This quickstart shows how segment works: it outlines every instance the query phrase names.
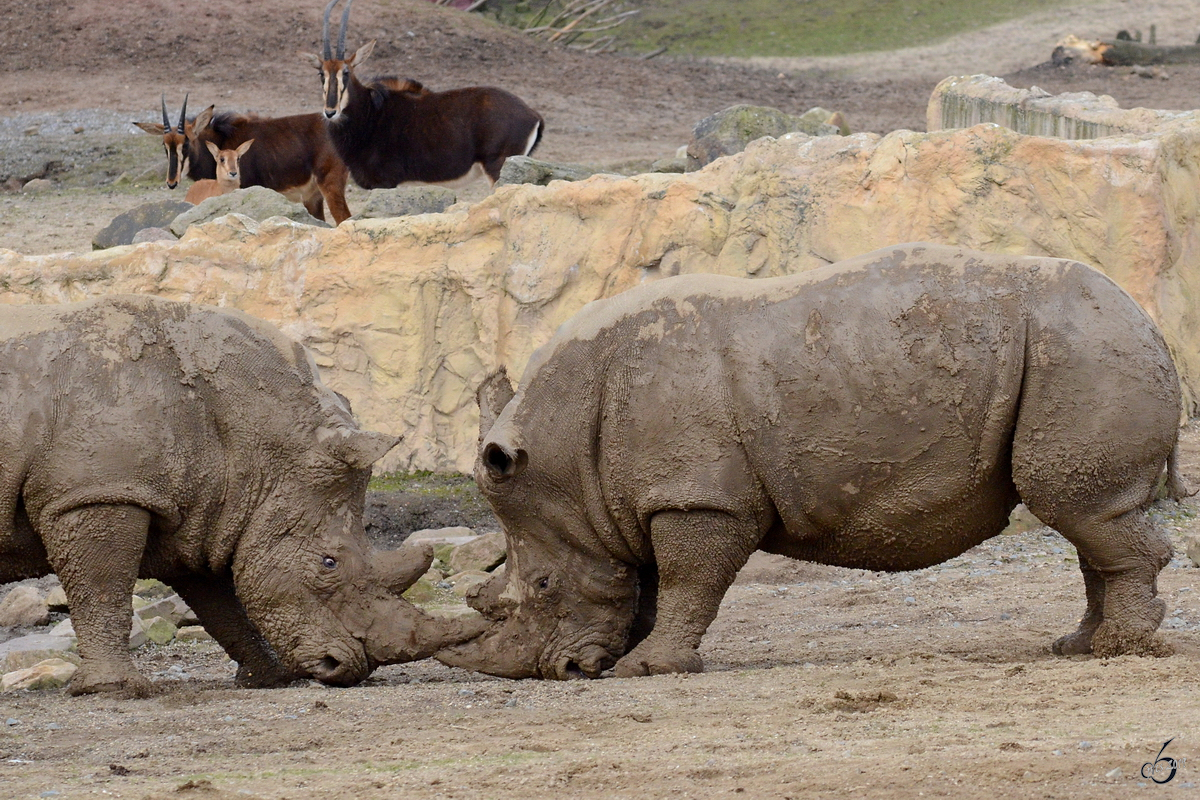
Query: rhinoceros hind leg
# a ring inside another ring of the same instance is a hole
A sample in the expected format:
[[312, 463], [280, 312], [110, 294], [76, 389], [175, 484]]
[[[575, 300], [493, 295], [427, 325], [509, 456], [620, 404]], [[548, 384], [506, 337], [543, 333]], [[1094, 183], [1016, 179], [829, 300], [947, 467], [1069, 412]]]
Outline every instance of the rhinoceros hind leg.
[[[1082, 568], [1085, 561], [1103, 585], [1095, 588], [1096, 579], [1088, 580], [1088, 572], [1084, 571], [1089, 607], [1078, 632], [1056, 643], [1056, 651], [1066, 655], [1083, 651], [1087, 628], [1095, 624], [1090, 640], [1090, 651], [1101, 658], [1122, 655], [1169, 655], [1173, 650], [1155, 634], [1165, 614], [1165, 603], [1157, 594], [1157, 575], [1170, 560], [1172, 549], [1169, 539], [1147, 515], [1142, 507], [1138, 507], [1113, 518], [1101, 521], [1091, 520], [1076, 526], [1064, 522], [1059, 526], [1063, 533], [1079, 549]], [[1094, 600], [1101, 607], [1098, 615], [1093, 608]]]
[[248, 688], [268, 688], [287, 684], [296, 677], [281, 664], [276, 655], [250, 620], [241, 601], [237, 598], [233, 582], [229, 576], [217, 575], [208, 576], [190, 575], [173, 579], [169, 582], [194, 612], [205, 629], [238, 665], [236, 684]]
[[72, 695], [119, 691], [147, 694], [151, 688], [150, 682], [137, 672], [129, 652], [129, 638], [132, 619], [131, 597], [146, 543], [150, 516], [144, 509], [129, 505], [89, 505], [63, 513], [43, 526], [42, 536], [47, 545], [49, 559], [64, 587], [78, 644], [81, 664], [67, 688]]
[[659, 512], [651, 519], [651, 538], [658, 570], [657, 604], [653, 627], [649, 635], [616, 663], [614, 674], [619, 677], [703, 671], [703, 662], [696, 650], [706, 630], [716, 616], [721, 600], [761, 538], [754, 525], [717, 511]]
[[1105, 584], [1103, 576], [1088, 562], [1086, 558], [1080, 555], [1079, 562], [1084, 581], [1087, 604], [1085, 612], [1076, 631], [1060, 638], [1052, 646], [1052, 650], [1056, 655], [1067, 656], [1091, 654], [1093, 647], [1093, 637], [1103, 618], [1104, 588]]

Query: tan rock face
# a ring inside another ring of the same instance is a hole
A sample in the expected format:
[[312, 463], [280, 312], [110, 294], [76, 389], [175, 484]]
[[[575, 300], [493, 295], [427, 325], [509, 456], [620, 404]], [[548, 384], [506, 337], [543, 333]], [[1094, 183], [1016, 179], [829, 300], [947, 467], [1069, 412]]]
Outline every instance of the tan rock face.
[[517, 377], [533, 351], [585, 303], [670, 274], [708, 272], [763, 278], [799, 272], [891, 244], [922, 240], [987, 250], [1081, 259], [1109, 273], [1158, 320], [1178, 361], [1191, 411], [1200, 385], [1200, 215], [1199, 127], [1178, 124], [1160, 135], [1075, 141], [1025, 136], [993, 125], [946, 131], [815, 137], [799, 134], [754, 143], [745, 151], [687, 175], [597, 176], [575, 183], [501, 187], [483, 202], [437, 215], [353, 222], [321, 231], [278, 221], [252, 222], [235, 217], [193, 228], [177, 243], [154, 242], [95, 253], [27, 257], [0, 250], [0, 303], [60, 302], [98, 293], [147, 292], [175, 299], [234, 306], [279, 325], [312, 349], [328, 384], [349, 397], [364, 427], [406, 436], [381, 467], [471, 471], [478, 437], [474, 390], [486, 374], [503, 363]]

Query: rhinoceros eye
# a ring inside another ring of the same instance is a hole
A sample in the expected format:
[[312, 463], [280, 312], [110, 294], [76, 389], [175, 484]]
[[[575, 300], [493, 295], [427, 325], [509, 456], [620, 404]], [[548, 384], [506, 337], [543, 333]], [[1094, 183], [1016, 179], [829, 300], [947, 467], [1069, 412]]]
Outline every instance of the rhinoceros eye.
[[547, 577], [540, 580], [538, 584], [539, 589], [544, 590], [548, 589], [549, 585], [549, 578]]
[[335, 558], [328, 556], [322, 557], [322, 563], [325, 568], [329, 569], [333, 569], [337, 567], [337, 562]]

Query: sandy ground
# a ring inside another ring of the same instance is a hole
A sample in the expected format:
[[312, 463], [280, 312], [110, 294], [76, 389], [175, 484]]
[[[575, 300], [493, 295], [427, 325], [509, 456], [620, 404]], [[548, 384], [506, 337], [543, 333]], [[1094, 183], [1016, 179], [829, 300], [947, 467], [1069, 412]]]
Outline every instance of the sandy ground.
[[[1071, 546], [1055, 534], [1037, 531], [1005, 536], [937, 568], [898, 576], [843, 570], [756, 556], [728, 595], [702, 649], [709, 670], [703, 675], [559, 683], [493, 680], [429, 662], [386, 668], [353, 690], [302, 684], [269, 692], [234, 689], [232, 664], [211, 644], [139, 650], [140, 665], [164, 690], [153, 698], [68, 697], [55, 692], [0, 696], [0, 798], [109, 796], [130, 798], [613, 797], [1122, 798], [1160, 791], [1183, 797], [1196, 792], [1200, 572], [1180, 556], [1163, 572], [1159, 587], [1169, 609], [1163, 635], [1178, 651], [1170, 658], [1062, 659], [1049, 654], [1050, 641], [1071, 629], [1083, 608], [1083, 589]], [[1108, 93], [1126, 105], [1186, 109], [1200, 96], [1200, 69], [1172, 68], [1170, 80], [1144, 80], [1119, 69], [1039, 67], [1059, 34], [1102, 35], [1157, 22], [1161, 42], [1192, 41], [1194, 3], [1157, 0], [1092, 6], [1063, 16], [1037, 18], [903, 54], [757, 64], [583, 56], [556, 51], [440, 9], [394, 1], [356, 6], [351, 41], [378, 36], [376, 69], [404, 73], [439, 88], [476, 83], [500, 84], [527, 98], [550, 121], [542, 158], [627, 166], [672, 153], [700, 117], [736, 102], [766, 103], [794, 112], [816, 105], [844, 109], [858, 130], [922, 129], [927, 95], [943, 73], [992, 72], [1021, 85]], [[252, 3], [138, 0], [112, 15], [106, 2], [4, 1], [0, 12], [0, 159], [74, 136], [106, 166], [89, 171], [86, 162], [50, 176], [55, 188], [40, 194], [0, 193], [0, 246], [31, 253], [89, 249], [91, 236], [117, 212], [169, 193], [153, 184], [160, 145], [127, 127], [128, 119], [155, 118], [158, 94], [192, 92], [195, 110], [212, 101], [274, 114], [314, 110], [317, 80], [289, 52], [316, 46], [317, 12], [283, 0]], [[1176, 540], [1200, 532], [1200, 501], [1156, 510]], [[1180, 774], [1160, 788], [1138, 775], [1172, 736], [1166, 755], [1180, 759]], [[1185, 435], [1185, 473], [1200, 487], [1200, 429]]]

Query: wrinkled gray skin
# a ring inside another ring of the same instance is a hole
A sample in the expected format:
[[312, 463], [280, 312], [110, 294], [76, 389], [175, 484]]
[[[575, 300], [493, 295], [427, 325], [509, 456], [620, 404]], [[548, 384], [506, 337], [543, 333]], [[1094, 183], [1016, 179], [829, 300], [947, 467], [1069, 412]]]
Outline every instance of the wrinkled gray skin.
[[696, 275], [666, 279], [588, 305], [533, 356], [515, 397], [505, 375], [492, 376], [480, 390], [481, 440], [475, 475], [506, 531], [510, 567], [469, 600], [493, 622], [486, 635], [438, 654], [443, 662], [508, 677], [596, 675], [613, 666], [618, 677], [702, 670], [697, 648], [734, 576], [755, 549], [825, 564], [884, 571], [914, 570], [942, 562], [1000, 533], [1019, 500], [1078, 547], [1088, 606], [1078, 630], [1054, 643], [1059, 654], [1163, 653], [1154, 634], [1164, 614], [1155, 577], [1171, 556], [1169, 541], [1145, 514], [1167, 459], [1171, 491], [1182, 494], [1173, 458], [1181, 406], [1177, 377], [1162, 336], [1143, 310], [1106, 276], [1076, 261], [989, 255], [943, 246], [911, 244], [892, 247], [799, 276], [761, 280]]
[[267, 686], [306, 675], [341, 686], [358, 682], [376, 665], [420, 658], [477, 633], [482, 626], [433, 620], [396, 596], [427, 569], [432, 552], [415, 547], [392, 553], [372, 553], [360, 520], [371, 464], [398, 442], [394, 437], [358, 430], [345, 401], [321, 383], [305, 350], [265, 323], [242, 314], [144, 297], [116, 296], [70, 305], [4, 306], [0, 312], [0, 583], [56, 572], [63, 581], [83, 661], [70, 686], [72, 693], [148, 688], [127, 651], [133, 585], [137, 576], [159, 578], [174, 587], [239, 666], [238, 678], [244, 685]]

